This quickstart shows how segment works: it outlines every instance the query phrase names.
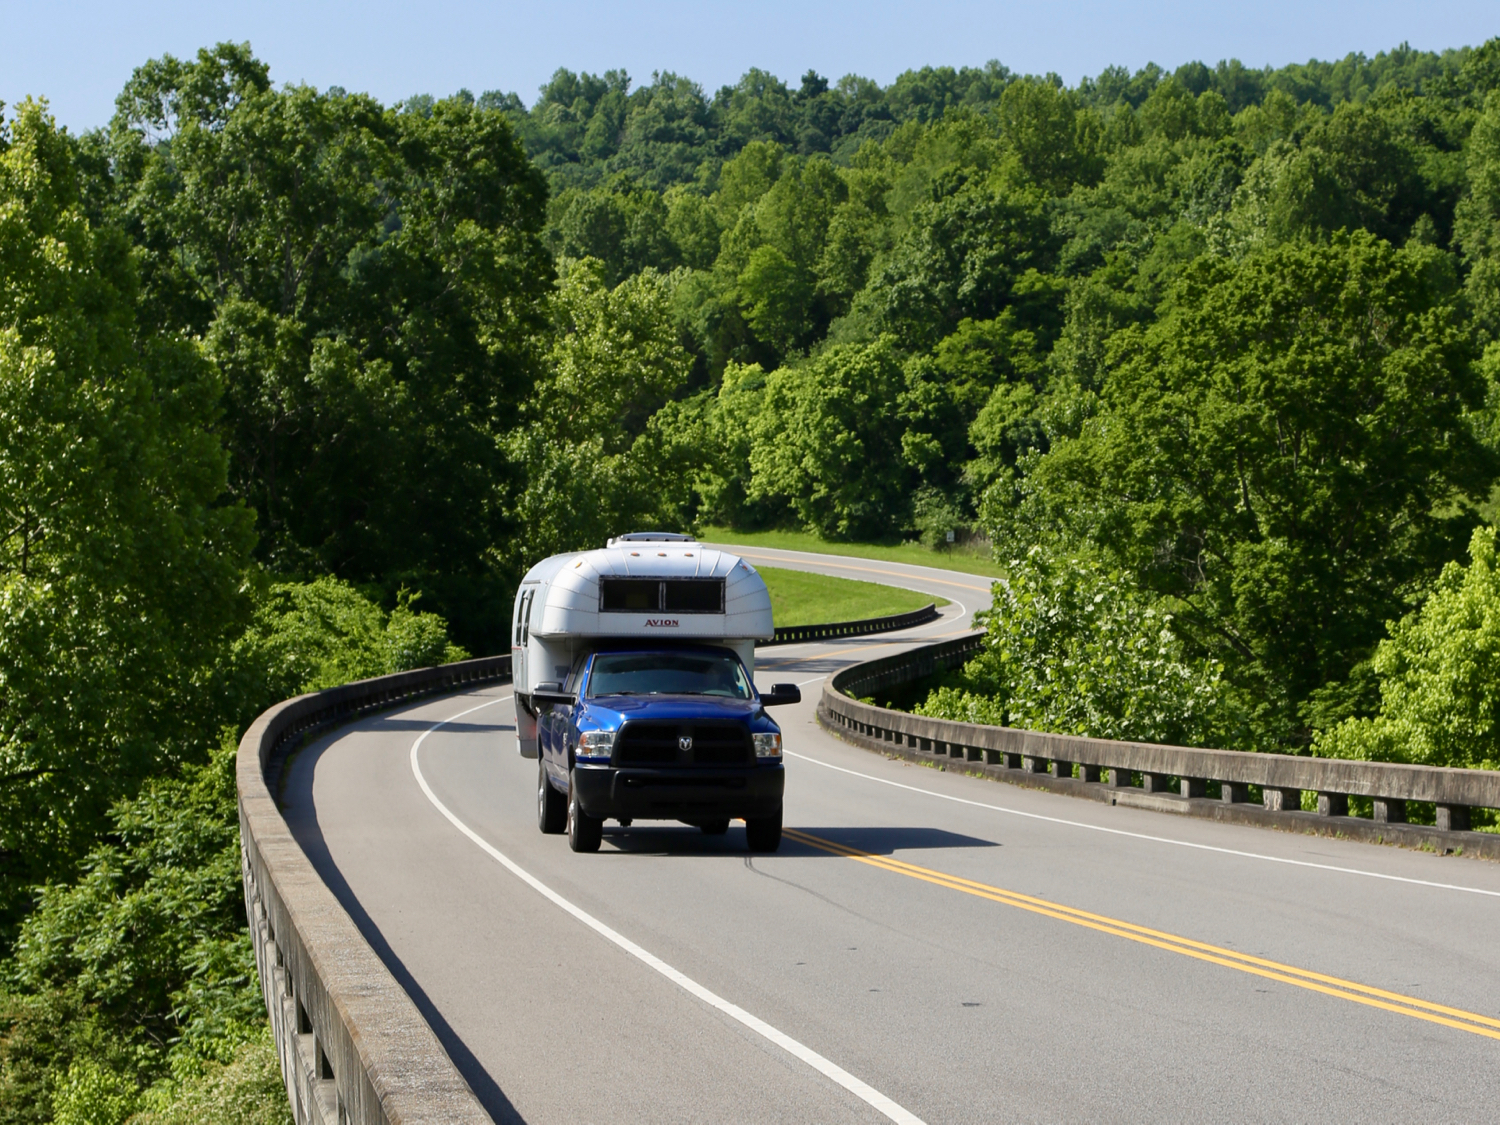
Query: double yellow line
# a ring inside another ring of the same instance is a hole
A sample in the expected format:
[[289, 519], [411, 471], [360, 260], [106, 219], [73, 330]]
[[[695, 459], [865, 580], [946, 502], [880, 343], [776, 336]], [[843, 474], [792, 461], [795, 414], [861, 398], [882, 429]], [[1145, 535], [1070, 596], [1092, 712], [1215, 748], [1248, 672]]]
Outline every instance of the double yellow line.
[[1055, 903], [857, 849], [792, 829], [783, 829], [786, 836], [801, 843], [887, 871], [1178, 954], [1352, 1002], [1500, 1040], [1500, 1020], [1246, 954]]

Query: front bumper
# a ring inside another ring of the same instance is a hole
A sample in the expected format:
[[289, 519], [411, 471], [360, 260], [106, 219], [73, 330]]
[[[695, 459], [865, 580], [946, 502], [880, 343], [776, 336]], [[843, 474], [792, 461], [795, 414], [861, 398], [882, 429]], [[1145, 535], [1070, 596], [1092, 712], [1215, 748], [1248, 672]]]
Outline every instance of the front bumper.
[[784, 769], [780, 764], [728, 769], [698, 768], [617, 768], [610, 766], [587, 766], [580, 764], [572, 771], [580, 805], [588, 815], [601, 818], [695, 820], [773, 816], [781, 807], [784, 788]]

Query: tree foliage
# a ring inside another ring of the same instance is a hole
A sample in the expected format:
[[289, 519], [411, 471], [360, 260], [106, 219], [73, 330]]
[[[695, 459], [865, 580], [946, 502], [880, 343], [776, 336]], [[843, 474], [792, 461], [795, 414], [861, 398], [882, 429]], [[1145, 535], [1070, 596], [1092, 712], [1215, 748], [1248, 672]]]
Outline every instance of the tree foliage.
[[662, 407], [684, 386], [692, 362], [679, 341], [670, 314], [675, 279], [648, 270], [610, 288], [603, 263], [585, 258], [566, 269], [552, 303], [553, 326], [538, 387], [509, 443], [510, 456], [526, 470], [525, 491], [515, 500], [519, 524], [526, 530], [512, 548], [518, 556], [533, 561], [549, 554], [596, 545], [627, 527], [680, 524], [685, 520], [687, 470], [698, 453], [681, 436], [662, 427]]
[[1121, 576], [1084, 551], [1048, 552], [1034, 546], [1025, 558], [1010, 560], [1007, 578], [994, 583], [992, 607], [981, 615], [986, 629], [985, 648], [953, 680], [934, 689], [914, 710], [927, 716], [1100, 738], [1246, 748], [1246, 733], [1217, 663], [1189, 656], [1173, 630], [1171, 617], [1154, 600], [1131, 589]]
[[504, 458], [502, 440], [531, 391], [534, 354], [551, 267], [540, 237], [546, 188], [516, 142], [504, 114], [455, 99], [437, 101], [426, 114], [385, 109], [368, 97], [294, 86], [276, 90], [247, 47], [224, 45], [187, 63], [167, 56], [136, 70], [108, 132], [89, 140], [108, 172], [93, 189], [100, 213], [123, 226], [140, 250], [147, 313], [160, 327], [200, 335], [224, 378], [232, 488], [260, 517], [260, 558], [282, 573], [378, 583], [390, 598], [403, 584], [422, 592], [473, 642], [491, 644], [505, 632], [510, 575], [498, 567], [492, 547], [515, 532], [504, 498], [520, 474]]
[[142, 327], [136, 313], [137, 279], [126, 242], [117, 230], [95, 229], [82, 214], [70, 147], [36, 102], [22, 105], [0, 160], [0, 859], [0, 933], [14, 926], [29, 884], [63, 874], [91, 843], [109, 806], [153, 774], [181, 760], [217, 711], [205, 670], [244, 619], [243, 572], [252, 541], [249, 512], [222, 502], [226, 460], [215, 434], [222, 383], [191, 340]]
[[1399, 252], [1365, 234], [1318, 245], [1288, 245], [1229, 264], [1206, 261], [1183, 276], [1154, 326], [1118, 333], [1101, 411], [1079, 437], [1056, 446], [1037, 464], [1037, 498], [1050, 506], [1086, 505], [1093, 515], [1092, 538], [1151, 589], [1179, 604], [1179, 627], [1200, 652], [1213, 653], [1266, 707], [1296, 706], [1320, 685], [1341, 679], [1378, 641], [1385, 620], [1405, 610], [1468, 535], [1474, 517], [1454, 501], [1484, 499], [1495, 468], [1465, 421], [1484, 393], [1447, 276], [1420, 247]]
[[778, 369], [766, 378], [761, 401], [750, 430], [750, 497], [784, 496], [804, 524], [832, 538], [866, 538], [890, 532], [889, 513], [899, 508], [904, 480], [897, 409], [903, 382], [901, 366], [889, 341], [832, 348], [805, 365]]
[[1351, 717], [1319, 734], [1313, 749], [1324, 756], [1469, 768], [1500, 769], [1500, 572], [1497, 568], [1495, 528], [1476, 528], [1470, 544], [1468, 566], [1450, 561], [1422, 607], [1394, 623], [1375, 651], [1372, 664], [1379, 681], [1380, 709], [1374, 717]]
[[[230, 1103], [246, 1124], [284, 1120], [284, 1096], [276, 1094], [276, 1059], [264, 1043], [264, 1008], [244, 913], [234, 764], [239, 734], [231, 726], [205, 758], [153, 779], [108, 810], [108, 826], [73, 871], [42, 885], [5, 966], [5, 1010], [0, 1013], [0, 1120], [41, 1120], [42, 1107], [51, 1102], [58, 1120], [125, 1120], [108, 1113], [144, 1111], [148, 1121], [191, 1120], [192, 1106]], [[238, 690], [225, 693], [241, 706], [240, 722], [276, 699], [349, 681], [465, 657], [448, 640], [442, 619], [414, 611], [405, 597], [389, 615], [347, 585], [326, 576], [310, 584], [276, 584], [260, 595], [249, 627], [227, 655]]]

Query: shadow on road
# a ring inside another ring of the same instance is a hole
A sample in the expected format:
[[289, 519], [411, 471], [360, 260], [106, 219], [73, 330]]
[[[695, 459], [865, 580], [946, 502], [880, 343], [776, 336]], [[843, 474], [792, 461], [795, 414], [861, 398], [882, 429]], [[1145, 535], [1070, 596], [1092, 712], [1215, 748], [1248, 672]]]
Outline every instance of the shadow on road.
[[[725, 835], [711, 836], [694, 827], [668, 822], [639, 822], [628, 828], [606, 825], [604, 838], [607, 849], [633, 855], [707, 855], [744, 856], [746, 849], [743, 825], [736, 821]], [[954, 848], [999, 848], [999, 843], [932, 828], [878, 827], [807, 827], [795, 825], [796, 831], [856, 850], [875, 855], [891, 855], [897, 852]], [[785, 836], [778, 854], [784, 856], [842, 858], [831, 853]]]

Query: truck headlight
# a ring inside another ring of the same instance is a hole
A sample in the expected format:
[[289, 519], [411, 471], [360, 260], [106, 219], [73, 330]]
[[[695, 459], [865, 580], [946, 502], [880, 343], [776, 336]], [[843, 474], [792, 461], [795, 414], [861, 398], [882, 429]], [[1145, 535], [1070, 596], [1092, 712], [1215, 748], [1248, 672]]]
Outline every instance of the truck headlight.
[[771, 758], [780, 757], [782, 752], [782, 735], [778, 733], [754, 733], [753, 740], [755, 753], [757, 758]]
[[581, 733], [576, 750], [576, 756], [582, 758], [610, 758], [616, 734], [612, 731], [590, 731]]

